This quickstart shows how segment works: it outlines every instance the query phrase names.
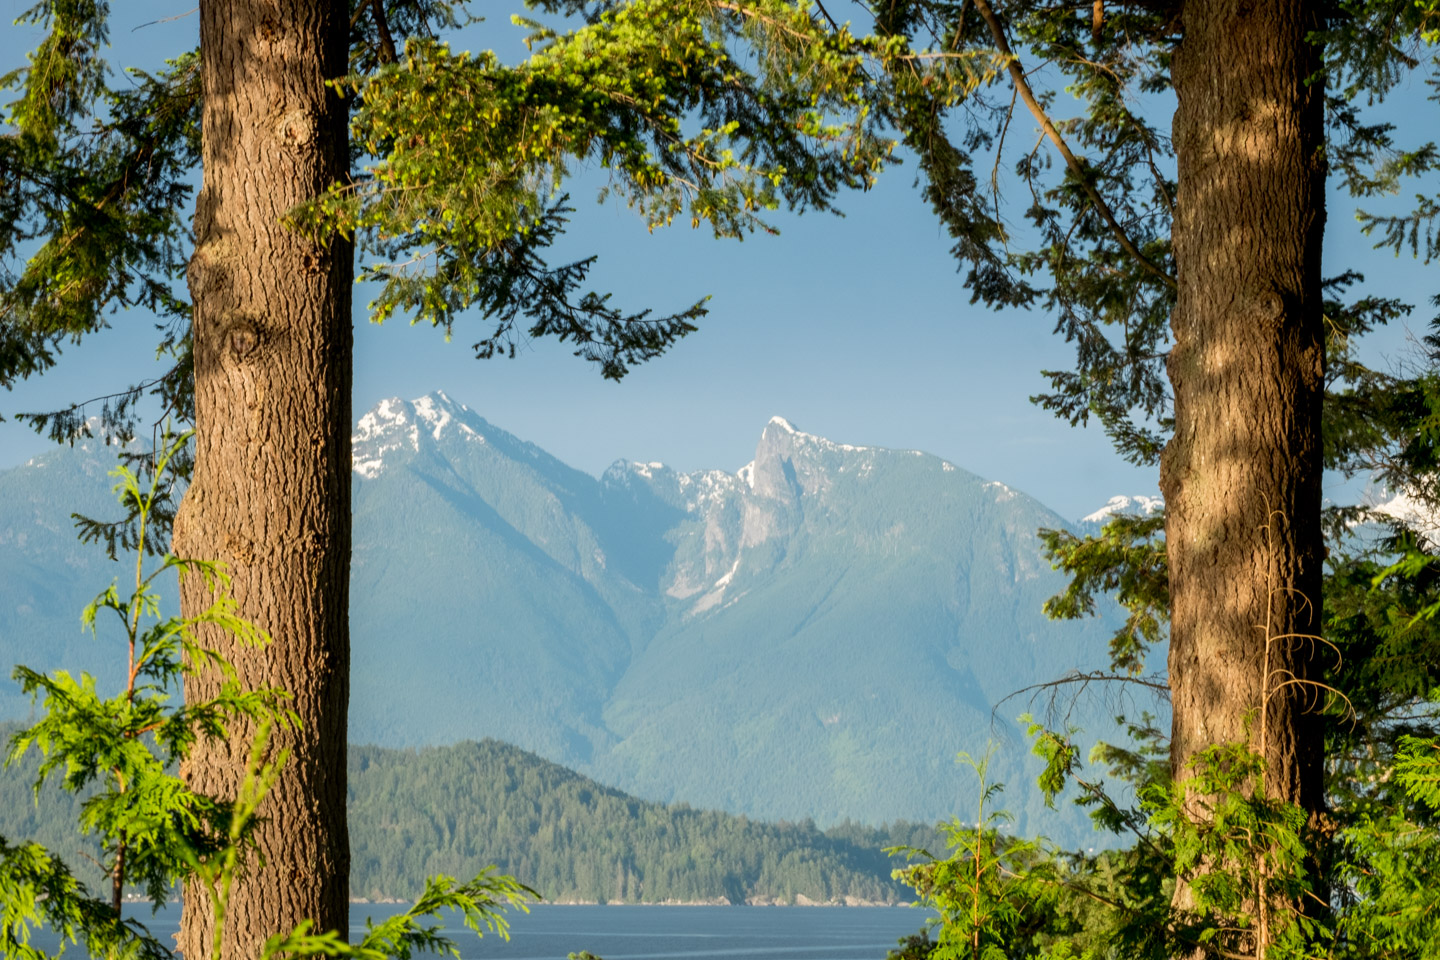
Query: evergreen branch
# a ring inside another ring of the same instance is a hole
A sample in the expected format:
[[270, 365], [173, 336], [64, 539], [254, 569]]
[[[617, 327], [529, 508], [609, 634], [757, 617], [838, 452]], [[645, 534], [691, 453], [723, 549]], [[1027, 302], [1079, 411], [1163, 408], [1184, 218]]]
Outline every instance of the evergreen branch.
[[1110, 207], [1093, 184], [1085, 165], [1077, 158], [1036, 97], [1017, 56], [1012, 52], [1003, 27], [986, 0], [974, 0], [976, 7], [989, 28], [997, 49], [1007, 60], [1007, 70], [1027, 107], [1065, 160], [1067, 166], [1122, 249], [1148, 272], [1174, 289], [1177, 285], [1175, 279], [1141, 251], [1116, 219]]
[[110, 905], [92, 895], [60, 859], [37, 843], [13, 845], [0, 835], [0, 954], [19, 960], [47, 960], [47, 954], [30, 944], [30, 930], [43, 927], [57, 937], [61, 944], [83, 942], [90, 956], [126, 960], [171, 960], [171, 954], [138, 921], [122, 919]]
[[1440, 741], [1422, 739], [1411, 736], [1403, 736], [1400, 741], [1400, 749], [1396, 757], [1395, 772], [1403, 787], [1414, 800], [1425, 804], [1435, 811], [1440, 812]]

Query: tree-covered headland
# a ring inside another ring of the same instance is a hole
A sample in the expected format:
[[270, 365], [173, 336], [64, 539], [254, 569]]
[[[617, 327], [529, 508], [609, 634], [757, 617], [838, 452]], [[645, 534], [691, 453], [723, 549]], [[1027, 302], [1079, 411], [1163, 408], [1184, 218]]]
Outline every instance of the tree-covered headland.
[[[767, 823], [714, 811], [642, 801], [511, 746], [488, 740], [438, 748], [402, 750], [352, 745], [348, 753], [352, 852], [350, 885], [354, 899], [411, 901], [423, 891], [427, 876], [469, 876], [489, 865], [520, 878], [551, 902], [650, 903], [669, 902], [746, 903], [905, 902], [914, 892], [891, 877], [893, 863], [883, 850], [899, 845], [936, 848], [940, 839], [931, 825], [897, 823], [880, 828], [844, 823], [823, 831], [811, 823]], [[78, 874], [94, 886], [102, 881], [96, 841], [75, 834], [79, 800], [51, 784], [35, 803], [31, 791], [37, 760], [31, 757], [0, 774], [0, 835], [36, 840], [74, 864]], [[20, 725], [5, 724], [0, 732], [7, 740]]]

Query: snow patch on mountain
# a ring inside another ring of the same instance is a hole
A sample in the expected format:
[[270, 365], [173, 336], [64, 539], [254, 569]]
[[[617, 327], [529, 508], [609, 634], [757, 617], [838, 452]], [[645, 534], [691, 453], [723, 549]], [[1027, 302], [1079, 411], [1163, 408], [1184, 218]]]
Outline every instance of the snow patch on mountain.
[[412, 406], [397, 398], [387, 398], [358, 420], [356, 432], [352, 436], [352, 471], [367, 479], [373, 479], [383, 471], [387, 453], [409, 446], [414, 452], [419, 450], [419, 428], [414, 419]]
[[633, 471], [646, 479], [653, 479], [654, 472], [664, 470], [666, 465], [662, 462], [655, 461], [642, 463], [636, 462], [631, 462], [630, 466]]
[[373, 409], [360, 418], [354, 438], [355, 442], [368, 440], [395, 425], [405, 423], [405, 402], [396, 397], [383, 400]]
[[381, 471], [383, 467], [383, 460], [379, 457], [364, 460], [352, 459], [352, 471], [367, 479], [374, 479]]
[[987, 489], [997, 489], [996, 502], [1005, 502], [1012, 499], [1016, 496], [1016, 492], [1001, 482], [996, 481], [992, 481], [984, 484]]
[[728, 571], [713, 584], [712, 588], [699, 599], [690, 610], [689, 616], [693, 617], [720, 605], [724, 598], [726, 589], [732, 581], [740, 565], [741, 557], [738, 553], [733, 563]]
[[711, 508], [720, 504], [733, 495], [740, 493], [742, 480], [736, 475], [720, 470], [707, 470], [678, 475], [678, 487], [684, 499], [684, 507], [687, 512], [707, 514]]
[[1082, 524], [1101, 523], [1113, 516], [1124, 514], [1148, 516], [1164, 509], [1163, 497], [1139, 495], [1132, 496], [1118, 495], [1110, 498], [1104, 506], [1080, 519]]
[[419, 417], [432, 427], [431, 432], [434, 439], [438, 441], [442, 439], [444, 428], [451, 422], [452, 417], [447, 403], [438, 404], [434, 401], [438, 398], [443, 402], [448, 401], [443, 392], [438, 392], [435, 398], [428, 396], [422, 397], [414, 401], [413, 405]]
[[783, 417], [776, 415], [769, 420], [769, 424], [777, 426], [788, 433], [792, 434], [796, 434], [800, 433], [790, 422]]
[[740, 557], [738, 554], [735, 560], [729, 571], [716, 581], [715, 587], [722, 590], [731, 582], [740, 564]]
[[1429, 550], [1433, 550], [1440, 545], [1440, 518], [1433, 507], [1428, 505], [1409, 491], [1402, 490], [1392, 495], [1387, 499], [1369, 506], [1371, 511], [1400, 521], [1429, 543]]

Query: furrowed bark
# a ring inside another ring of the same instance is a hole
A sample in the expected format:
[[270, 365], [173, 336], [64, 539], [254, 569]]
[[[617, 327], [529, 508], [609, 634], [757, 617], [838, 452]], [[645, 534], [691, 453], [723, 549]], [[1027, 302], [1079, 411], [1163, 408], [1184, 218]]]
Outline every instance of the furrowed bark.
[[[1179, 105], [1173, 122], [1179, 184], [1173, 236], [1178, 285], [1169, 369], [1175, 400], [1175, 432], [1162, 457], [1161, 484], [1166, 500], [1172, 618], [1169, 668], [1173, 707], [1172, 768], [1177, 779], [1189, 777], [1188, 761], [1211, 744], [1249, 740], [1266, 757], [1268, 794], [1296, 803], [1316, 818], [1323, 809], [1322, 737], [1313, 688], [1292, 685], [1270, 698], [1266, 742], [1258, 744], [1267, 621], [1272, 635], [1318, 633], [1322, 570], [1320, 421], [1323, 385], [1321, 247], [1324, 223], [1323, 86], [1307, 82], [1319, 67], [1318, 50], [1305, 39], [1318, 26], [1314, 5], [1298, 0], [1186, 3], [1182, 10], [1183, 39], [1171, 65]], [[1271, 644], [1271, 670], [1318, 679], [1320, 656], [1311, 641], [1290, 639]], [[1177, 906], [1190, 907], [1193, 893], [1183, 882], [1176, 892]]]
[[[311, 919], [319, 930], [347, 930], [349, 854], [345, 815], [350, 483], [352, 250], [337, 240], [324, 247], [280, 225], [287, 211], [347, 176], [346, 105], [324, 82], [346, 72], [348, 5], [330, 0], [201, 0], [200, 23], [204, 89], [203, 181], [195, 216], [195, 249], [187, 275], [194, 306], [196, 468], [175, 524], [174, 548], [178, 555], [225, 562], [240, 613], [269, 632], [275, 642], [263, 651], [236, 647], [222, 631], [203, 634], [202, 643], [222, 650], [249, 687], [278, 686], [292, 692], [302, 728], [272, 733], [271, 750], [290, 749], [290, 761], [262, 807], [258, 840], [265, 867], [253, 864], [234, 888], [226, 922], [225, 960], [255, 957], [264, 938]], [[201, 741], [183, 771], [193, 789], [232, 798], [246, 769], [250, 728], [237, 724], [228, 743]], [[191, 960], [210, 957], [210, 908], [202, 888], [187, 887], [179, 946]], [[213, 600], [198, 577], [190, 577], [181, 589], [184, 610], [195, 615]], [[215, 677], [187, 679], [186, 697], [209, 697], [216, 689]]]

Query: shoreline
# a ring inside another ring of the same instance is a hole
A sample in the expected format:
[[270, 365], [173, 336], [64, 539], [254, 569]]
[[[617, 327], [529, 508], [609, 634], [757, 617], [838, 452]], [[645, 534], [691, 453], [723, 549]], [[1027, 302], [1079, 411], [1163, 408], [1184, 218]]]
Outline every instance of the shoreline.
[[[624, 902], [585, 900], [542, 900], [529, 904], [530, 908], [557, 906], [647, 907], [764, 907], [847, 908], [878, 908], [917, 907], [919, 903], [908, 901], [885, 902], [849, 898], [827, 901], [816, 901], [798, 894], [793, 903], [779, 899], [754, 898], [738, 903], [722, 898], [698, 900], [673, 900]], [[353, 898], [348, 902], [353, 906], [405, 906], [414, 902], [405, 900], [384, 898], [380, 899]]]

